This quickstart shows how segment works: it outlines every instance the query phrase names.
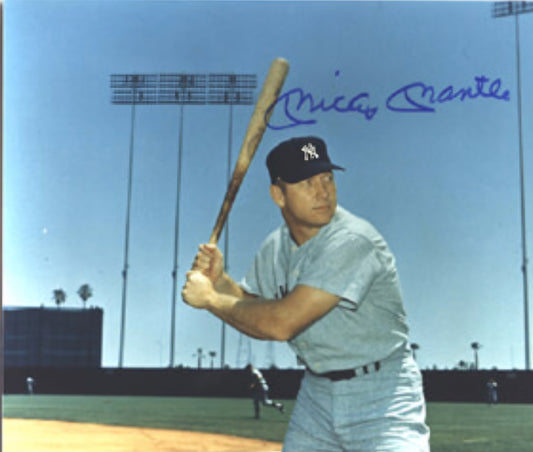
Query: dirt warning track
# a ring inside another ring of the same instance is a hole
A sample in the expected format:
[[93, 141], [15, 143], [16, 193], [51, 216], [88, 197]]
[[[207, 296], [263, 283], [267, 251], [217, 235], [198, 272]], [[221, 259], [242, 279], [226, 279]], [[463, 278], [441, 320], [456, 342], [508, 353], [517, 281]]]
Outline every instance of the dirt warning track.
[[48, 451], [65, 452], [111, 452], [120, 451], [127, 452], [222, 451], [242, 452], [265, 451], [281, 451], [281, 443], [216, 434], [158, 429], [101, 425], [97, 424], [68, 422], [47, 420], [3, 419], [3, 452], [44, 452]]

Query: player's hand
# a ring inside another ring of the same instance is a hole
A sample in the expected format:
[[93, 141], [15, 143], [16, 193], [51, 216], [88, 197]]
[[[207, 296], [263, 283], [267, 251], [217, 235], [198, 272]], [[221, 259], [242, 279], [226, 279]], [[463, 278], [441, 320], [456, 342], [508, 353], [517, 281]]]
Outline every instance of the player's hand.
[[199, 246], [199, 251], [195, 258], [192, 268], [193, 271], [199, 271], [208, 278], [214, 285], [222, 275], [224, 271], [223, 255], [216, 245], [212, 244], [203, 244]]
[[186, 276], [186, 282], [182, 290], [182, 297], [185, 302], [191, 306], [200, 309], [204, 309], [208, 307], [210, 301], [216, 294], [212, 283], [209, 278], [199, 271], [189, 271]]

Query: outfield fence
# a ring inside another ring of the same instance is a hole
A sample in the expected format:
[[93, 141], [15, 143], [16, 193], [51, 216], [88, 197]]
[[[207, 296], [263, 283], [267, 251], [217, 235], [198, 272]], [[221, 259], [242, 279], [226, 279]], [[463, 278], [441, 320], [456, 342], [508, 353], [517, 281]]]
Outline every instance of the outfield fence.
[[[238, 369], [142, 368], [72, 368], [13, 367], [4, 369], [4, 394], [22, 394], [27, 392], [26, 378], [30, 376], [35, 380], [35, 392], [42, 394], [140, 395], [165, 396], [233, 397], [249, 397], [249, 377], [246, 371]], [[505, 370], [455, 371], [423, 371], [424, 389], [427, 401], [470, 402], [485, 402], [487, 398], [486, 382], [492, 378], [497, 381], [499, 400], [503, 403], [533, 403], [533, 371]], [[270, 386], [270, 395], [275, 398], [291, 399], [296, 396], [303, 373], [302, 369], [266, 369], [262, 371]]]

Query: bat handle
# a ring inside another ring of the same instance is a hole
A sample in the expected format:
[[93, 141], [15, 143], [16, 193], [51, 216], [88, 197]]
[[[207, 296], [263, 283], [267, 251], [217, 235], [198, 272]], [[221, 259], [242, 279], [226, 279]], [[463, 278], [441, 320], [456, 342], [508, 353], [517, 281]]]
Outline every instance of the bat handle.
[[209, 244], [213, 244], [216, 245], [220, 236], [220, 232], [222, 231], [216, 231], [214, 230], [211, 235], [208, 242]]
[[225, 199], [218, 215], [215, 225], [213, 229], [208, 243], [216, 245], [217, 244], [223, 228], [229, 214], [230, 207], [228, 201]]
[[[230, 210], [237, 192], [233, 189], [233, 193], [229, 192], [224, 200], [218, 215], [216, 222], [209, 239], [209, 244], [217, 244], [223, 228], [229, 215]], [[231, 184], [235, 184], [235, 180], [233, 179]]]

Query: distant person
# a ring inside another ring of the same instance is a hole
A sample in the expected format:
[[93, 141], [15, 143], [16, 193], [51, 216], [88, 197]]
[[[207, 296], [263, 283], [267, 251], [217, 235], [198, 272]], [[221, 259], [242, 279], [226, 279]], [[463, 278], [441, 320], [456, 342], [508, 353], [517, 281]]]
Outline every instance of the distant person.
[[497, 389], [498, 385], [496, 381], [492, 378], [486, 383], [488, 401], [489, 405], [493, 405], [498, 403], [498, 394]]
[[261, 402], [265, 406], [270, 406], [278, 409], [282, 414], [284, 411], [284, 406], [282, 403], [276, 402], [270, 399], [268, 394], [269, 390], [268, 384], [260, 371], [249, 363], [246, 367], [246, 369], [250, 374], [252, 380], [250, 386], [252, 391], [255, 415], [255, 419], [260, 419], [260, 406]]
[[30, 376], [28, 376], [26, 380], [27, 392], [27, 393], [31, 395], [34, 394], [35, 380]]

